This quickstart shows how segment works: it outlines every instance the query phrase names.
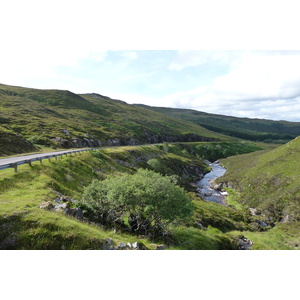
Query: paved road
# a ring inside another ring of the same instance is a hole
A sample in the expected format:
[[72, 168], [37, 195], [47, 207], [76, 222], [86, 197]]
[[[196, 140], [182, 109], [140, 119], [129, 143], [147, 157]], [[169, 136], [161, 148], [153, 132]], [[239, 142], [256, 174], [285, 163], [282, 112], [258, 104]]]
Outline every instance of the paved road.
[[0, 170], [1, 170], [14, 167], [16, 172], [17, 170], [17, 166], [22, 164], [31, 163], [31, 162], [49, 158], [54, 157], [75, 153], [86, 151], [95, 150], [99, 148], [82, 148], [84, 149], [69, 150], [59, 151], [44, 153], [28, 155], [21, 156], [8, 158], [0, 159]]

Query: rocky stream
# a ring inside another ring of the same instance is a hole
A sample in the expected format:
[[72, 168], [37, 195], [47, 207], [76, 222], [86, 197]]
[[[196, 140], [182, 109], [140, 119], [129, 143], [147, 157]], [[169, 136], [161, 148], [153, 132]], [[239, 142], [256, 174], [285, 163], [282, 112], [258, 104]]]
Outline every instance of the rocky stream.
[[219, 204], [226, 205], [225, 201], [227, 194], [228, 193], [221, 189], [221, 185], [215, 184], [214, 182], [217, 178], [223, 176], [227, 170], [217, 162], [212, 163], [208, 161], [206, 163], [212, 168], [210, 172], [205, 175], [201, 180], [197, 182], [198, 190], [199, 193], [202, 198], [207, 201], [211, 201]]

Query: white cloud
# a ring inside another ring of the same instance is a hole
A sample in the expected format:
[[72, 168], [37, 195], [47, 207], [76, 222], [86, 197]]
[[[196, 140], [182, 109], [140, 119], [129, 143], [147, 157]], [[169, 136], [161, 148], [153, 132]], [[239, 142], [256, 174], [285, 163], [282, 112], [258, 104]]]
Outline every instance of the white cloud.
[[[235, 52], [233, 58], [230, 64], [229, 72], [223, 76], [216, 77], [212, 84], [187, 91], [183, 91], [163, 97], [162, 103], [171, 103], [171, 107], [191, 108], [202, 111], [221, 114], [245, 117], [259, 118], [299, 120], [298, 114], [296, 113], [300, 106], [300, 51], [240, 51], [238, 57]], [[181, 65], [178, 64], [181, 68], [204, 63], [209, 60], [222, 59], [224, 52], [222, 52], [218, 56], [217, 53], [205, 54], [202, 58], [194, 53], [194, 60], [189, 55], [187, 60], [181, 61]]]
[[137, 53], [134, 51], [123, 51], [122, 53], [121, 51], [121, 56], [122, 56], [131, 60], [137, 59], [138, 57]]
[[[244, 51], [178, 51], [166, 70], [165, 63], [159, 63], [154, 58], [151, 70], [138, 64], [141, 55], [136, 51], [120, 51], [121, 58], [118, 62], [111, 60], [105, 49], [128, 49], [124, 43], [131, 49], [149, 49], [149, 45], [155, 48], [164, 49], [188, 47], [187, 38], [201, 41], [200, 49], [209, 49], [208, 39], [203, 40], [203, 34], [226, 49], [229, 45], [223, 46], [227, 39], [226, 28], [216, 25], [212, 34], [205, 28], [193, 20], [203, 20], [199, 16], [199, 10], [193, 10], [192, 18], [179, 22], [174, 12], [166, 25], [165, 17], [170, 5], [165, 4], [166, 12], [159, 9], [160, 21], [151, 22], [158, 6], [148, 6], [146, 14], [140, 14], [133, 10], [131, 15], [124, 9], [137, 6], [123, 1], [108, 1], [104, 6], [95, 0], [77, 1], [54, 0], [50, 2], [33, 0], [23, 1], [12, 0], [3, 2], [1, 6], [2, 15], [0, 21], [1, 31], [0, 63], [0, 83], [41, 88], [62, 88], [74, 91], [107, 93], [107, 96], [115, 97], [113, 93], [121, 95], [117, 98], [130, 102], [146, 103], [150, 105], [180, 107], [198, 109], [204, 111], [242, 116], [295, 119], [299, 110], [300, 80], [300, 53], [291, 51], [262, 51], [258, 52]], [[222, 76], [207, 80], [204, 86], [199, 82], [198, 88], [194, 85], [197, 68], [201, 67], [204, 71], [213, 65], [217, 69], [219, 64], [222, 68]], [[255, 25], [262, 29], [257, 23], [249, 22], [245, 32], [237, 33], [244, 45], [253, 47], [249, 29]], [[273, 20], [277, 27], [269, 26], [276, 33], [273, 40], [280, 41], [279, 30], [283, 33], [281, 37], [287, 35], [273, 13]], [[230, 20], [230, 16], [224, 13], [223, 8], [228, 7], [227, 2], [217, 14], [218, 19], [223, 17], [223, 21]], [[173, 91], [180, 86], [182, 91], [165, 96], [158, 97], [160, 92]], [[186, 85], [181, 83], [190, 80], [195, 88], [185, 91]], [[228, 29], [236, 30], [237, 24], [234, 20]], [[157, 91], [155, 99], [146, 94], [153, 91]], [[288, 21], [296, 20], [297, 9]], [[159, 35], [153, 33], [154, 22], [157, 26]], [[264, 29], [261, 40], [267, 40], [264, 35], [270, 31]], [[208, 14], [203, 26], [211, 20]], [[176, 6], [181, 16], [182, 6]], [[254, 17], [247, 11], [248, 20]], [[141, 31], [136, 29], [144, 21]], [[262, 21], [265, 22], [265, 14], [261, 13]], [[240, 22], [247, 14], [243, 14], [239, 18]], [[295, 35], [288, 32], [296, 42]], [[176, 41], [169, 46], [164, 43]], [[250, 10], [253, 12], [257, 9], [251, 6]], [[139, 3], [138, 8], [145, 8]], [[202, 9], [202, 16], [207, 13]], [[191, 6], [185, 5], [189, 11]], [[191, 68], [195, 72], [188, 73]], [[199, 33], [199, 28], [205, 29]], [[158, 72], [156, 77], [152, 72]], [[233, 16], [239, 15], [234, 11]], [[289, 44], [283, 43], [288, 48]]]
[[177, 52], [177, 54], [173, 60], [169, 65], [168, 69], [179, 71], [189, 67], [195, 67], [203, 65], [207, 63], [213, 62], [217, 62], [225, 64], [229, 62], [241, 52], [239, 51], [218, 51], [198, 50], [182, 50]]
[[103, 62], [107, 56], [107, 51], [99, 50], [99, 51], [95, 53], [91, 53], [88, 55], [88, 59], [89, 58], [99, 63], [99, 62]]

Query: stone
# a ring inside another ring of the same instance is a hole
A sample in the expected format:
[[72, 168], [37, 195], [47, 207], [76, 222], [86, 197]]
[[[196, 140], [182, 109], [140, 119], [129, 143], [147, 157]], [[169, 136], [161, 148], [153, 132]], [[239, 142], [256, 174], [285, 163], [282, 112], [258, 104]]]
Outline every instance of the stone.
[[56, 206], [57, 207], [59, 207], [63, 209], [67, 208], [67, 203], [65, 202], [61, 204]]
[[40, 207], [39, 205], [39, 208], [47, 210], [51, 210], [55, 207], [54, 206], [50, 201], [46, 202], [41, 203]]
[[127, 248], [132, 249], [132, 244], [128, 242], [127, 245], [126, 243]]
[[113, 239], [109, 238], [106, 238], [106, 242], [108, 246], [112, 246], [113, 244]]
[[255, 216], [257, 211], [257, 209], [255, 208], [249, 208], [250, 214], [253, 216]]
[[58, 197], [54, 199], [54, 202], [59, 203], [57, 204], [61, 203], [61, 199], [60, 201], [61, 197]]
[[260, 220], [256, 220], [256, 221], [261, 227], [265, 227], [270, 226], [265, 222]]
[[68, 202], [70, 199], [66, 196], [61, 196], [60, 199], [60, 201], [64, 202]]
[[195, 224], [201, 227], [201, 228], [205, 228], [203, 224], [201, 222], [195, 221]]
[[80, 220], [84, 219], [83, 218], [83, 212], [80, 208], [76, 208], [76, 211], [74, 216], [76, 216], [74, 217]]
[[64, 212], [66, 213], [64, 214], [71, 216], [75, 216], [76, 210], [76, 208], [65, 208]]
[[138, 242], [134, 242], [132, 245], [133, 250], [134, 249], [139, 250], [139, 246]]
[[126, 249], [126, 243], [123, 242], [118, 245], [118, 249], [122, 250]]
[[68, 135], [70, 135], [69, 131], [65, 129], [63, 129], [63, 132]]
[[66, 209], [67, 207], [66, 208], [66, 203], [61, 203], [63, 204], [56, 205], [54, 206], [54, 210], [57, 211], [62, 211]]
[[218, 183], [220, 184], [215, 184], [213, 187], [214, 190], [221, 190], [222, 186], [222, 183]]

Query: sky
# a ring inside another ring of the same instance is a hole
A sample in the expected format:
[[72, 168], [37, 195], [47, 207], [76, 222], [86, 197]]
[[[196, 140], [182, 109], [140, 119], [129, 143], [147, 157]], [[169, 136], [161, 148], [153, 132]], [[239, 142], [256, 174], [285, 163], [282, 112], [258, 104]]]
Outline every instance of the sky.
[[[284, 8], [289, 7], [289, 15], [284, 14], [282, 5], [272, 1], [272, 11], [266, 2], [246, 1], [241, 5], [241, 1], [209, 1], [210, 4], [203, 5], [202, 1], [153, 1], [149, 2], [139, 1], [110, 1], [104, 5], [102, 1], [55, 1], [20, 1], [10, 0], [5, 1], [1, 10], [5, 12], [0, 20], [1, 31], [0, 58], [0, 83], [34, 88], [70, 90], [75, 93], [97, 93], [131, 103], [141, 103], [147, 105], [190, 109], [231, 116], [279, 120], [300, 121], [300, 55], [299, 46], [295, 44], [298, 34], [296, 29], [297, 9], [293, 10], [286, 0]], [[255, 7], [255, 3], [259, 4], [259, 11]], [[232, 3], [234, 10], [227, 3]]]

